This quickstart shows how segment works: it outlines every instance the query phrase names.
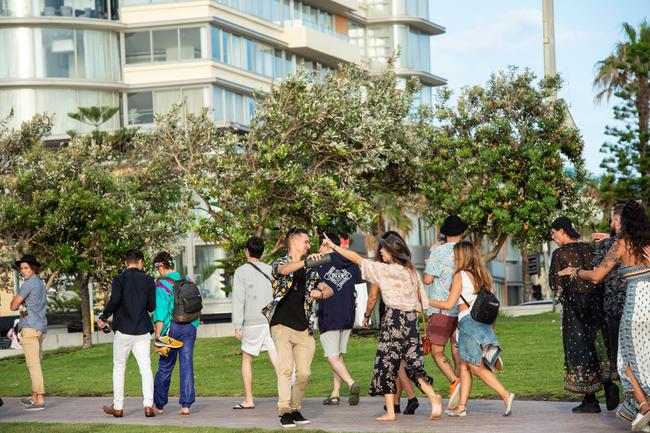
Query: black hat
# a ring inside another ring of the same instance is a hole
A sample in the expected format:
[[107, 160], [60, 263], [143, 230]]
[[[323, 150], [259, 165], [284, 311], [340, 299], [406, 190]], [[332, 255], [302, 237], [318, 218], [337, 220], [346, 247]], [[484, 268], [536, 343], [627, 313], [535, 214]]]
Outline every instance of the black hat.
[[40, 267], [41, 265], [36, 259], [34, 255], [28, 254], [24, 255], [23, 255], [21, 259], [17, 261], [14, 262], [16, 268], [20, 268], [20, 264], [22, 263], [26, 263], [31, 264], [35, 266]]
[[564, 216], [560, 216], [560, 217], [554, 220], [551, 225], [551, 228], [556, 230], [563, 229], [568, 236], [574, 239], [578, 239], [581, 235], [577, 232], [573, 223], [568, 217]]
[[440, 227], [440, 232], [446, 236], [456, 236], [460, 235], [466, 231], [469, 225], [461, 219], [458, 215], [453, 215], [446, 218], [441, 228]]

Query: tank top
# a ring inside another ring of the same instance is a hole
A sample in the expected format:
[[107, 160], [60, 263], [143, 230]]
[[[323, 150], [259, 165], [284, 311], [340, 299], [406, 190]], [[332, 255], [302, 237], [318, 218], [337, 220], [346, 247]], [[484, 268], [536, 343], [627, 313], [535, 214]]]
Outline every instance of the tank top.
[[[472, 283], [470, 278], [465, 271], [461, 271], [461, 278], [462, 282], [461, 295], [472, 307], [473, 303], [477, 296], [474, 293], [474, 286]], [[458, 320], [460, 320], [464, 317], [470, 314], [470, 307], [466, 310], [459, 312]], [[465, 303], [460, 296], [456, 305], [464, 305]]]

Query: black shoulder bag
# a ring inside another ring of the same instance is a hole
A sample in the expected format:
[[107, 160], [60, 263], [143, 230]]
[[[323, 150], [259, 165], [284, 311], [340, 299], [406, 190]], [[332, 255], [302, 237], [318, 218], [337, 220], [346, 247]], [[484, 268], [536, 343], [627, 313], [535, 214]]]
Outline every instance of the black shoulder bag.
[[461, 298], [470, 310], [470, 316], [475, 320], [482, 323], [490, 325], [494, 323], [497, 319], [500, 306], [500, 302], [493, 293], [488, 290], [484, 285], [480, 290], [474, 302], [470, 307], [470, 305], [461, 294]]

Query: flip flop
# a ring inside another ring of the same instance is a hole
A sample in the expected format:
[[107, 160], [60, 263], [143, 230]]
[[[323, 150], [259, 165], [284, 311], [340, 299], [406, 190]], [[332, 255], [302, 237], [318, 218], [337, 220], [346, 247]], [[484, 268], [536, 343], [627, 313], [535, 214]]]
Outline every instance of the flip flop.
[[238, 404], [231, 409], [238, 410], [249, 409], [253, 409], [256, 407], [254, 406], [244, 406], [244, 405], [240, 403]]

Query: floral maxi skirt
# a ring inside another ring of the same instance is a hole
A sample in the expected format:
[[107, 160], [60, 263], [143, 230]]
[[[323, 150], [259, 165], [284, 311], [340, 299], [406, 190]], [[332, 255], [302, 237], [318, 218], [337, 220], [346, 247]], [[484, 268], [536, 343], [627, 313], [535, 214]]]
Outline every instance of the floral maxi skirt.
[[374, 368], [369, 394], [374, 395], [395, 394], [397, 390], [396, 385], [401, 361], [405, 362], [406, 373], [411, 381], [419, 387], [417, 378], [422, 378], [430, 384], [434, 381], [427, 374], [424, 367], [423, 352], [420, 339], [417, 320], [418, 316], [416, 311], [403, 311], [387, 307], [381, 324]]

